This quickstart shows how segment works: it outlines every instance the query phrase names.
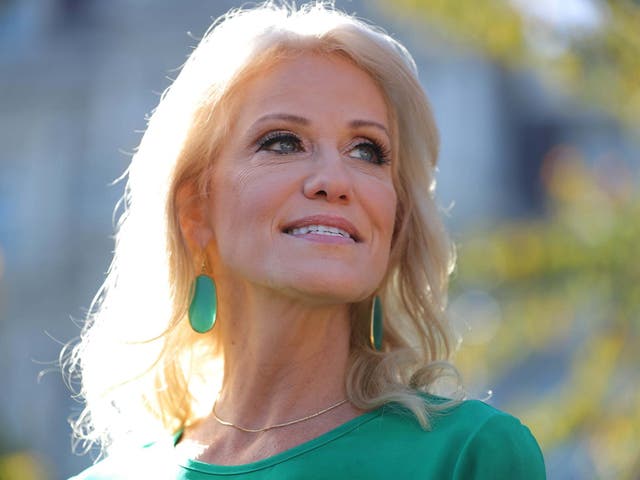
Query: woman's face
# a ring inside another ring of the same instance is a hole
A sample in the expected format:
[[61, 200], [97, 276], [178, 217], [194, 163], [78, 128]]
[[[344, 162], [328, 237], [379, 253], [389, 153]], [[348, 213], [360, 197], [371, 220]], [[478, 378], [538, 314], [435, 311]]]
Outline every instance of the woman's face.
[[214, 164], [207, 220], [212, 238], [208, 251], [215, 278], [267, 287], [290, 295], [327, 303], [348, 303], [364, 299], [377, 288], [386, 271], [396, 211], [396, 195], [392, 182], [391, 139], [387, 108], [381, 91], [368, 74], [341, 57], [309, 54], [280, 62], [246, 84], [239, 93], [240, 100], [234, 116], [231, 132]]

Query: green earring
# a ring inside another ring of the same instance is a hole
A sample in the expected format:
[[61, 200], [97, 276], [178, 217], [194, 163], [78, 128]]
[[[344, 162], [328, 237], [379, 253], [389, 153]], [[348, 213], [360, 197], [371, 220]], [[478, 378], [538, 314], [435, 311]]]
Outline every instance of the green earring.
[[370, 326], [370, 341], [371, 347], [377, 351], [381, 351], [383, 338], [383, 313], [382, 304], [379, 296], [375, 296], [372, 303]]
[[206, 275], [202, 274], [195, 278], [195, 285], [193, 297], [189, 309], [189, 321], [192, 328], [199, 333], [206, 333], [214, 327], [216, 319], [217, 309], [217, 304], [216, 287], [212, 278]]

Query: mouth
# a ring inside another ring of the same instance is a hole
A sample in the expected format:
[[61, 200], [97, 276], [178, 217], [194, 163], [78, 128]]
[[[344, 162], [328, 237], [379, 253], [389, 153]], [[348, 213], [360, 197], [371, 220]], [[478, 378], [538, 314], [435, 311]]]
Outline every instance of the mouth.
[[357, 243], [361, 241], [359, 233], [351, 223], [342, 217], [337, 217], [322, 215], [317, 215], [298, 219], [288, 224], [282, 229], [283, 233], [294, 236], [304, 236], [308, 234], [342, 238], [351, 240]]

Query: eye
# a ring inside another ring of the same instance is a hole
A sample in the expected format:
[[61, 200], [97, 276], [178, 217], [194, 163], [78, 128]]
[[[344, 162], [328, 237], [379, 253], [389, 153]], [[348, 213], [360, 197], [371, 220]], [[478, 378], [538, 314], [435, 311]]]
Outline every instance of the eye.
[[372, 140], [368, 140], [359, 143], [352, 148], [349, 152], [349, 157], [364, 160], [364, 161], [378, 165], [385, 165], [390, 163], [390, 153], [388, 149], [376, 141]]
[[277, 154], [286, 154], [299, 152], [304, 150], [301, 140], [297, 136], [290, 132], [280, 131], [271, 132], [263, 136], [258, 142], [258, 151], [263, 150], [273, 152]]

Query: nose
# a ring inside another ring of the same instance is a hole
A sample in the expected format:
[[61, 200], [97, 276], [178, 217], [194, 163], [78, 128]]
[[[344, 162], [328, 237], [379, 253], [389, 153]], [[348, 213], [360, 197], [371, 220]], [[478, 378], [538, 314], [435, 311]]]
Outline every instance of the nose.
[[305, 179], [303, 187], [303, 192], [306, 197], [310, 199], [324, 198], [327, 202], [336, 202], [347, 203], [351, 200], [352, 194], [352, 180], [343, 159], [339, 153], [335, 152], [330, 153], [324, 152], [313, 156], [311, 171]]

